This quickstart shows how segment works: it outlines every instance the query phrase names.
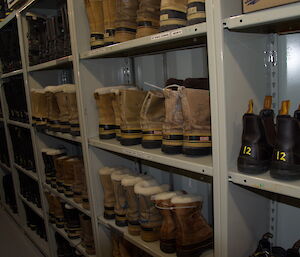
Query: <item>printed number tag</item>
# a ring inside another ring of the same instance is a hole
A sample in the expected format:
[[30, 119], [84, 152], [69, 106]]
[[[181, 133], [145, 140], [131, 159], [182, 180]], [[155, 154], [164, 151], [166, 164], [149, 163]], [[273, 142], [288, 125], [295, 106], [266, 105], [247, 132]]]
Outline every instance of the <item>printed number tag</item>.
[[284, 157], [286, 157], [286, 153], [284, 152], [277, 151], [277, 160], [283, 161], [286, 162], [286, 158]]
[[244, 154], [252, 156], [251, 155], [251, 147], [247, 146], [244, 146], [243, 153]]

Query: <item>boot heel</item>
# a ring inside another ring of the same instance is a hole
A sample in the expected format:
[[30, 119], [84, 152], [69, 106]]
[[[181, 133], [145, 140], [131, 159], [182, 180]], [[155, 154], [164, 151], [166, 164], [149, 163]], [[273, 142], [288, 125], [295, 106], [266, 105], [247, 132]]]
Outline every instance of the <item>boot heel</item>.
[[213, 152], [212, 151], [211, 147], [200, 148], [194, 147], [183, 147], [183, 151], [182, 149], [183, 154], [190, 156], [202, 156], [209, 155]]
[[150, 149], [160, 148], [162, 143], [162, 141], [160, 140], [155, 140], [151, 141], [147, 140], [142, 140], [142, 144], [141, 142], [143, 148]]
[[136, 138], [130, 139], [121, 137], [120, 141], [121, 145], [128, 146], [136, 145], [141, 144], [141, 138]]
[[117, 215], [116, 216], [115, 224], [120, 227], [124, 227], [128, 225], [128, 222], [126, 217], [124, 216], [125, 217]]
[[250, 174], [260, 174], [266, 172], [270, 169], [270, 161], [253, 161], [240, 156], [238, 159], [238, 164], [237, 162], [238, 169], [240, 172]]
[[140, 235], [141, 231], [141, 229], [139, 225], [131, 225], [129, 222], [128, 224], [128, 233], [131, 235], [136, 236]]
[[164, 240], [160, 239], [160, 247], [161, 251], [162, 251], [166, 253], [175, 253], [176, 251], [176, 241], [175, 239], [169, 240]]
[[163, 150], [161, 151], [167, 154], [178, 154], [182, 153], [182, 146], [170, 146], [162, 144], [161, 150]]

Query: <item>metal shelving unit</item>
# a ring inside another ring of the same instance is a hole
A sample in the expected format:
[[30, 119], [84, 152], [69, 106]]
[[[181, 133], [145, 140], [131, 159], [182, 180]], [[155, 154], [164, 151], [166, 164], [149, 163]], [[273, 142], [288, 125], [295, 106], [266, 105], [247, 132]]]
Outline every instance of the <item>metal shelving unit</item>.
[[42, 218], [44, 218], [43, 214], [42, 209], [38, 207], [34, 204], [30, 202], [26, 199], [20, 194], [19, 195], [19, 196], [24, 203], [28, 206], [37, 214]]
[[55, 137], [71, 141], [79, 143], [83, 142], [82, 141], [82, 140], [80, 136], [72, 136], [71, 134], [67, 133], [55, 132], [47, 130], [46, 129], [45, 134]]
[[11, 120], [8, 119], [7, 122], [9, 124], [20, 127], [29, 129], [30, 128], [30, 124], [17, 121]]
[[38, 177], [37, 173], [34, 172], [30, 170], [27, 170], [23, 168], [19, 165], [15, 163], [14, 166], [15, 168], [25, 174], [30, 177], [36, 181], [38, 181]]
[[21, 74], [23, 74], [23, 70], [22, 69], [18, 69], [20, 70], [17, 70], [10, 72], [2, 74], [1, 76], [2, 80], [3, 78], [7, 78], [13, 76]]
[[65, 56], [67, 57], [58, 58], [60, 59], [53, 60], [43, 63], [28, 67], [28, 71], [31, 72], [44, 70], [55, 69], [59, 69], [59, 68], [71, 66], [72, 64], [73, 57], [71, 56]]
[[33, 243], [33, 244], [37, 246], [40, 251], [47, 257], [51, 256], [50, 253], [49, 249], [48, 244], [45, 240], [39, 237], [36, 233], [32, 231], [28, 228], [26, 227], [24, 230], [25, 233], [28, 237]]

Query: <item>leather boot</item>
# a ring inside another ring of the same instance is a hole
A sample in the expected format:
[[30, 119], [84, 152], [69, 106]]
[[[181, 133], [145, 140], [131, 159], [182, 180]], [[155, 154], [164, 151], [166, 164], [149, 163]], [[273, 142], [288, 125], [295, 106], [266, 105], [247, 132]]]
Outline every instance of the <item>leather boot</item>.
[[90, 30], [90, 39], [91, 49], [95, 49], [104, 46], [104, 25], [103, 8], [103, 4], [102, 0], [85, 0], [85, 5], [89, 24]]
[[108, 167], [104, 167], [99, 170], [100, 183], [101, 182], [104, 195], [103, 197], [104, 207], [104, 218], [107, 219], [114, 219], [115, 217], [114, 209], [115, 203], [115, 197], [113, 188], [113, 184], [111, 179], [111, 175], [115, 170], [112, 168]]
[[188, 0], [187, 19], [187, 23], [188, 25], [192, 25], [204, 22], [206, 21], [205, 4], [205, 0]]
[[111, 179], [112, 181], [115, 198], [114, 213], [115, 211], [115, 221], [116, 225], [122, 227], [127, 226], [127, 220], [126, 216], [128, 205], [125, 195], [125, 193], [121, 184], [121, 180], [128, 175], [130, 171], [126, 169], [122, 168], [117, 168], [111, 175]]
[[172, 209], [171, 198], [178, 195], [182, 195], [184, 193], [180, 191], [175, 191], [177, 192], [164, 192], [153, 196], [152, 198], [155, 202], [157, 208], [158, 208], [163, 219], [162, 221], [162, 225], [160, 231], [160, 248], [163, 252], [168, 253], [175, 253], [176, 251], [176, 224], [175, 219], [171, 210]]
[[145, 148], [160, 148], [162, 141], [162, 128], [165, 117], [165, 110], [164, 101], [165, 101], [163, 93], [159, 91], [149, 91], [146, 96], [141, 109], [140, 114], [140, 121], [143, 133], [142, 140], [142, 146]]
[[59, 118], [59, 108], [56, 100], [55, 93], [61, 90], [60, 89], [60, 88], [56, 86], [49, 86], [45, 88], [45, 90], [47, 99], [48, 115], [47, 125], [48, 129], [55, 132], [59, 132], [60, 131]]
[[65, 225], [65, 229], [68, 235], [68, 238], [73, 239], [81, 238], [80, 237], [81, 229], [80, 225], [79, 212], [76, 208], [73, 207], [68, 204], [65, 204], [64, 209], [64, 215], [66, 223]]
[[53, 200], [54, 212], [56, 227], [59, 228], [63, 228], [65, 223], [64, 216], [63, 207], [62, 209], [62, 204], [59, 197], [55, 197], [54, 195]]
[[70, 134], [73, 136], [80, 136], [80, 132], [79, 117], [77, 101], [76, 94], [76, 85], [70, 84], [68, 84], [64, 89], [65, 94], [66, 92], [67, 97], [68, 109], [69, 115], [68, 120], [69, 118], [70, 128]]
[[57, 191], [60, 193], [64, 193], [64, 162], [70, 158], [69, 156], [63, 156], [55, 159], [54, 163], [56, 172], [56, 177]]
[[105, 46], [114, 44], [115, 42], [115, 28], [116, 8], [116, 1], [107, 0], [103, 0], [103, 4], [104, 22], [104, 27], [105, 31], [104, 38], [104, 44]]
[[182, 109], [184, 121], [184, 129], [183, 133], [184, 137], [183, 146], [183, 153], [187, 155], [206, 155], [211, 154], [212, 141], [211, 136], [211, 124], [209, 92], [208, 90], [188, 88], [183, 87], [180, 89], [181, 95]]
[[169, 190], [169, 185], [164, 184], [159, 186], [155, 180], [150, 180], [146, 181], [142, 181], [136, 184], [134, 188], [135, 192], [139, 197], [140, 218], [139, 218], [141, 229], [141, 239], [147, 242], [151, 242], [159, 240], [160, 233], [160, 229], [162, 222], [162, 218], [157, 208], [155, 208], [155, 203], [150, 199], [153, 195], [164, 192]]
[[299, 110], [296, 111], [293, 118], [289, 114], [290, 101], [284, 101], [279, 115], [277, 117], [277, 135], [272, 158], [271, 169], [271, 176], [274, 178], [288, 180], [295, 180], [300, 179], [300, 139], [298, 135], [300, 134], [300, 127]]
[[147, 92], [139, 90], [120, 90], [120, 99], [121, 121], [121, 141], [120, 139], [121, 144], [127, 146], [139, 144], [141, 143], [142, 136], [142, 132], [140, 122], [140, 111], [145, 98]]
[[70, 131], [69, 115], [69, 111], [67, 99], [67, 95], [64, 91], [67, 85], [63, 85], [59, 86], [56, 86], [60, 88], [60, 91], [56, 92], [55, 95], [59, 110], [59, 116], [60, 132], [65, 133], [69, 133]]
[[137, 11], [137, 29], [136, 38], [147, 36], [154, 34], [159, 33], [159, 28], [160, 6], [160, 0], [140, 0], [139, 3], [139, 7]]
[[262, 119], [262, 117], [253, 113], [253, 102], [251, 99], [249, 102], [249, 108], [247, 112], [243, 117], [243, 125], [242, 144], [237, 164], [238, 164], [238, 170], [244, 173], [257, 174], [265, 172], [270, 168], [270, 164], [272, 155], [272, 146], [268, 144], [267, 138]]
[[137, 26], [136, 21], [138, 5], [138, 0], [116, 0], [116, 17], [115, 24], [116, 28], [115, 37], [115, 42], [117, 43], [124, 42], [130, 40], [135, 39]]
[[124, 177], [121, 182], [125, 195], [128, 206], [126, 215], [128, 222], [128, 230], [129, 234], [134, 235], [138, 235], [140, 234], [139, 213], [138, 200], [138, 196], [135, 194], [134, 189], [135, 184], [143, 180], [148, 180], [152, 177], [148, 176], [140, 176], [130, 175]]
[[49, 219], [49, 223], [54, 224], [55, 224], [55, 211], [54, 200], [54, 196], [48, 192], [45, 192], [45, 194], [48, 204], [48, 211]]
[[173, 204], [173, 211], [175, 215], [176, 224], [177, 228], [176, 233], [176, 253], [178, 257], [190, 257], [199, 256], [206, 250], [213, 247], [213, 231], [204, 218], [201, 213], [202, 203], [201, 197], [192, 195], [183, 195], [179, 196], [176, 196], [171, 199], [171, 203]]
[[74, 196], [73, 198], [76, 203], [82, 203], [83, 199], [82, 200], [82, 196], [84, 189], [84, 185], [85, 175], [84, 164], [82, 159], [81, 158], [77, 165], [74, 165], [74, 183], [73, 188]]
[[94, 95], [98, 109], [99, 113], [99, 135], [100, 139], [110, 139], [115, 138], [116, 135], [115, 130], [115, 117], [112, 102], [114, 98], [114, 93], [111, 93], [111, 88], [100, 88], [95, 91]]
[[64, 172], [63, 176], [64, 180], [64, 195], [67, 197], [72, 197], [74, 196], [74, 192], [73, 189], [75, 177], [74, 178], [75, 172], [75, 166], [81, 165], [81, 161], [79, 158], [75, 157], [73, 158], [69, 158], [68, 160], [64, 161], [63, 168], [64, 166]]
[[160, 22], [160, 30], [161, 32], [175, 29], [183, 27], [185, 27], [187, 23], [186, 19], [187, 7], [187, 0], [161, 0]]
[[179, 88], [181, 88], [177, 85], [170, 85], [165, 88], [163, 92], [165, 97], [165, 120], [163, 126], [163, 135], [162, 148], [162, 152], [169, 154], [178, 154], [182, 152], [183, 138], [183, 116]]
[[300, 247], [300, 240], [298, 241], [294, 244], [293, 248], [291, 248], [287, 250], [287, 253], [286, 257], [300, 257], [299, 249]]
[[46, 129], [47, 123], [48, 112], [47, 105], [47, 101], [46, 94], [44, 89], [33, 89], [31, 92], [32, 114], [32, 118], [36, 128], [40, 131]]
[[91, 220], [87, 215], [83, 215], [83, 216], [80, 221], [81, 221], [81, 224], [83, 236], [83, 245], [85, 249], [87, 254], [91, 255], [95, 255], [95, 247], [93, 234]]

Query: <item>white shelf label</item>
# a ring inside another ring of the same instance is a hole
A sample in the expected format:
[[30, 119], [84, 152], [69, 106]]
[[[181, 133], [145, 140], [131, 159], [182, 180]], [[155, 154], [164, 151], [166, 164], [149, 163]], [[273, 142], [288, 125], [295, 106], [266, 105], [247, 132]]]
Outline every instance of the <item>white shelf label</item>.
[[141, 159], [151, 160], [154, 158], [151, 155], [143, 152], [135, 151], [137, 150], [127, 149], [123, 149], [123, 151], [122, 152], [127, 155], [133, 156]]
[[172, 37], [177, 36], [179, 36], [183, 34], [183, 32], [181, 28], [180, 30], [176, 30], [171, 33], [171, 35]]
[[166, 33], [162, 33], [151, 36], [151, 40], [156, 40], [165, 39], [170, 37], [170, 32], [164, 32]]

